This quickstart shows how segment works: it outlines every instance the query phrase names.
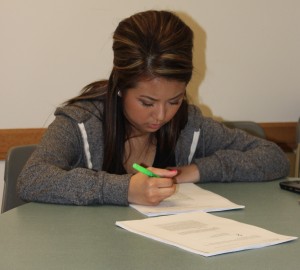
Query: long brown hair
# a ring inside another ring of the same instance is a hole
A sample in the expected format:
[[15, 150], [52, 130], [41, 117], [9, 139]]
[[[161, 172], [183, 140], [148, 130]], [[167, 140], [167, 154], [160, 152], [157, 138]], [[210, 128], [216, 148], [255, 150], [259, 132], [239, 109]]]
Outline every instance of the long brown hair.
[[[103, 170], [112, 173], [123, 173], [124, 142], [130, 137], [130, 126], [124, 116], [121, 98], [117, 95], [118, 91], [123, 92], [130, 88], [133, 88], [141, 78], [153, 78], [158, 77], [185, 82], [187, 85], [191, 78], [193, 69], [192, 59], [193, 37], [193, 32], [179, 17], [172, 13], [167, 11], [157, 11], [152, 10], [138, 13], [121, 21], [115, 31], [113, 37], [113, 51], [114, 55], [113, 68], [108, 81], [106, 80], [95, 82], [85, 87], [80, 95], [68, 101], [68, 105], [80, 100], [103, 100], [105, 105], [103, 114], [104, 136], [104, 157]], [[156, 133], [157, 142], [160, 147], [160, 151], [174, 151], [177, 140], [182, 129], [186, 125], [188, 114], [186, 96], [175, 116]]]

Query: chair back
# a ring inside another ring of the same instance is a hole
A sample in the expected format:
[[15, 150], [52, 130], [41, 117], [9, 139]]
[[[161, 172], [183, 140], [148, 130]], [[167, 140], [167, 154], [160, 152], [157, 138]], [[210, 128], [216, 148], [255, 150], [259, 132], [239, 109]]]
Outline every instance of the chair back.
[[297, 124], [296, 137], [297, 146], [296, 150], [296, 154], [295, 171], [295, 177], [300, 177], [300, 117]]
[[225, 121], [223, 122], [227, 127], [232, 128], [237, 128], [245, 131], [251, 134], [252, 135], [265, 139], [266, 139], [266, 136], [264, 130], [258, 123], [251, 121]]
[[5, 164], [4, 181], [4, 185], [2, 202], [1, 213], [3, 213], [9, 210], [26, 203], [26, 202], [20, 199], [17, 193], [16, 186], [17, 188], [17, 179], [19, 175], [25, 164], [35, 149], [37, 145], [24, 145], [20, 146], [16, 146], [9, 149], [6, 159]]

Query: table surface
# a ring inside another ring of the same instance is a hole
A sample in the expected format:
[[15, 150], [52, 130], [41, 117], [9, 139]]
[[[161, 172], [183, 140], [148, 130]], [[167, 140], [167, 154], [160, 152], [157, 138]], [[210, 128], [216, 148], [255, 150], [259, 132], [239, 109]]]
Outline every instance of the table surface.
[[[115, 226], [115, 221], [137, 219], [146, 217], [129, 207], [111, 206], [70, 206], [29, 203], [0, 215], [0, 269], [12, 270], [59, 269], [85, 270], [100, 269], [149, 269], [153, 270], [166, 269], [178, 270], [187, 269], [228, 269], [233, 270], [262, 269], [266, 270], [299, 269], [300, 263], [300, 239], [294, 241], [260, 249], [249, 250], [215, 256], [209, 258], [194, 254], [169, 245], [134, 234]], [[257, 183], [225, 183], [201, 184], [200, 186], [223, 196], [238, 204], [244, 204], [246, 209], [220, 212], [212, 214], [261, 227], [276, 233], [300, 237], [300, 195], [295, 193], [279, 189], [279, 181]]]

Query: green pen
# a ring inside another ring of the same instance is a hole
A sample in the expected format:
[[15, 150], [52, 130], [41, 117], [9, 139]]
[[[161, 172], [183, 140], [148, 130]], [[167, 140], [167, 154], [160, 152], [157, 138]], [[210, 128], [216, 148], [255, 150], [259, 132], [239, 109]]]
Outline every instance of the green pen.
[[133, 166], [134, 169], [150, 177], [154, 177], [158, 178], [161, 177], [155, 174], [149, 170], [136, 163], [134, 163]]

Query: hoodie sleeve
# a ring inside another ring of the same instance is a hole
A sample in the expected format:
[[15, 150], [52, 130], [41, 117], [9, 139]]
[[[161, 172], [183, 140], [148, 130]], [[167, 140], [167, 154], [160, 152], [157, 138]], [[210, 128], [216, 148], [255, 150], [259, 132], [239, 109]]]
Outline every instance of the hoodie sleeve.
[[26, 201], [31, 201], [51, 203], [84, 205], [95, 204], [105, 204], [128, 205], [128, 188], [131, 175], [119, 175], [109, 174], [103, 171], [88, 169], [83, 151], [83, 144], [80, 132], [77, 123], [67, 117], [59, 115], [49, 127], [37, 148], [25, 166], [20, 175], [18, 181], [18, 189], [20, 197]]
[[[277, 179], [285, 177], [289, 174], [289, 161], [285, 153], [273, 142], [253, 136], [242, 130], [238, 129], [231, 129], [223, 124], [208, 117], [204, 117], [198, 107], [191, 105], [189, 107], [189, 120], [178, 141], [176, 148], [177, 166], [184, 166], [193, 163], [197, 165], [200, 173], [200, 182], [223, 182], [246, 181], [260, 181]], [[197, 143], [195, 151], [192, 153], [194, 142], [197, 137]]]
[[274, 143], [267, 140], [258, 138], [238, 129], [231, 129], [220, 123], [208, 118], [203, 117], [201, 125], [201, 131], [200, 148], [194, 162], [198, 166], [201, 176], [200, 181], [205, 182], [220, 181], [224, 182], [241, 181], [259, 181], [276, 179], [286, 177], [289, 173], [289, 162], [287, 157], [283, 151]]

